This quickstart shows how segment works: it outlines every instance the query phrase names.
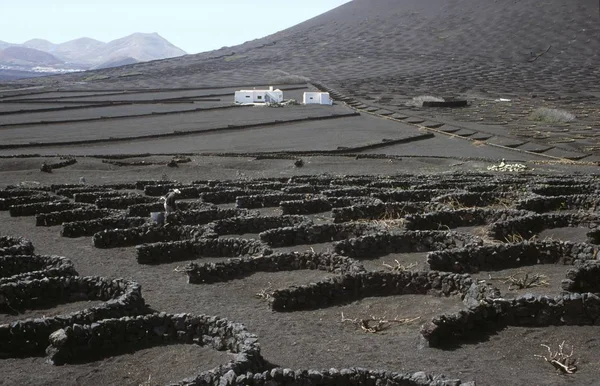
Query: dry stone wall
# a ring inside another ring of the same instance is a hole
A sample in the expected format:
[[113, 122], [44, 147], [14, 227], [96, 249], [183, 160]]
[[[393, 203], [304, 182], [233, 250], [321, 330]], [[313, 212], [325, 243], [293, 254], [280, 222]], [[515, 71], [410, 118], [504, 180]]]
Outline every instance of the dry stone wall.
[[482, 245], [483, 241], [475, 236], [468, 234], [449, 231], [412, 231], [396, 232], [380, 231], [378, 232], [340, 241], [334, 245], [335, 251], [340, 254], [354, 258], [372, 258], [382, 256], [393, 253], [401, 253], [424, 252], [448, 249], [452, 249], [466, 246], [473, 247], [478, 245]]
[[13, 282], [0, 285], [0, 297], [3, 301], [0, 305], [0, 310], [5, 313], [6, 309], [55, 304], [57, 300], [65, 301], [86, 300], [105, 300], [103, 304], [80, 311], [58, 316], [44, 318], [28, 319], [0, 325], [0, 351], [4, 357], [18, 357], [38, 355], [42, 354], [48, 345], [48, 337], [55, 331], [74, 324], [92, 323], [101, 320], [139, 314], [144, 312], [144, 301], [141, 294], [141, 287], [137, 283], [124, 280], [112, 280], [96, 277], [62, 277]]
[[430, 252], [427, 257], [427, 261], [431, 269], [450, 272], [465, 273], [473, 273], [481, 271], [493, 271], [538, 264], [557, 264], [572, 265], [578, 262], [596, 259], [598, 252], [598, 247], [585, 243], [576, 243], [557, 241], [525, 241], [520, 243], [510, 244], [498, 244], [471, 246], [455, 249], [449, 249]]
[[105, 229], [94, 234], [92, 239], [93, 245], [97, 248], [113, 248], [133, 246], [142, 244], [183, 240], [203, 237], [207, 237], [206, 231], [203, 227], [195, 226], [174, 226], [170, 225], [164, 226], [159, 226], [152, 224], [145, 224], [140, 226], [125, 228], [109, 229]]
[[34, 255], [0, 255], [0, 285], [10, 282], [16, 282], [26, 280], [42, 279], [45, 277], [58, 277], [77, 276], [78, 274], [70, 260], [66, 258], [58, 256]]
[[283, 312], [313, 309], [346, 303], [367, 297], [402, 295], [412, 294], [445, 296], [460, 295], [466, 293], [473, 281], [469, 275], [463, 275], [444, 272], [431, 271], [423, 272], [409, 271], [387, 272], [377, 271], [337, 276], [325, 281], [275, 291], [271, 294], [270, 303], [273, 310]]
[[20, 237], [0, 236], [0, 256], [11, 255], [32, 255], [34, 252], [34, 247], [30, 240]]
[[332, 224], [302, 225], [290, 227], [285, 227], [268, 230], [259, 234], [260, 240], [272, 247], [280, 247], [307, 244], [321, 243], [345, 239], [367, 233], [376, 231], [381, 228], [375, 225], [364, 223], [346, 223], [342, 224]]
[[192, 284], [204, 284], [227, 281], [247, 276], [257, 272], [272, 272], [302, 270], [321, 270], [337, 274], [346, 274], [364, 272], [364, 267], [354, 260], [337, 254], [307, 252], [297, 253], [278, 253], [254, 258], [246, 257], [239, 259], [231, 259], [225, 262], [213, 263], [191, 263], [184, 268], [188, 276], [188, 282]]
[[54, 212], [38, 214], [35, 216], [36, 220], [36, 226], [55, 226], [70, 222], [86, 221], [122, 215], [122, 212], [116, 210], [104, 209], [81, 208], [77, 209]]
[[111, 217], [109, 218], [102, 218], [94, 220], [80, 221], [66, 223], [62, 223], [61, 236], [65, 237], [74, 238], [88, 236], [93, 236], [94, 234], [107, 229], [116, 228], [127, 228], [140, 226], [149, 222], [150, 218], [136, 217]]
[[268, 254], [272, 252], [264, 244], [256, 240], [249, 239], [225, 238], [209, 239], [189, 240], [159, 243], [145, 244], [137, 246], [137, 261], [142, 264], [157, 264], [198, 259], [204, 257], [235, 257]]

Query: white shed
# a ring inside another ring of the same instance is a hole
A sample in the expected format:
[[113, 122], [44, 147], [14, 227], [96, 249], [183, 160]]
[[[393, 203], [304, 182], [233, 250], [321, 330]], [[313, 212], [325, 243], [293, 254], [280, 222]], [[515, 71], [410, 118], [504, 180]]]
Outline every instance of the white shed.
[[325, 92], [305, 92], [303, 96], [303, 103], [306, 104], [316, 104], [331, 105], [334, 103], [333, 102], [330, 98], [330, 97], [329, 93]]
[[272, 86], [267, 90], [259, 90], [255, 89], [251, 90], [241, 90], [235, 92], [235, 104], [258, 103], [279, 103], [283, 102], [283, 92], [278, 89], [274, 90]]

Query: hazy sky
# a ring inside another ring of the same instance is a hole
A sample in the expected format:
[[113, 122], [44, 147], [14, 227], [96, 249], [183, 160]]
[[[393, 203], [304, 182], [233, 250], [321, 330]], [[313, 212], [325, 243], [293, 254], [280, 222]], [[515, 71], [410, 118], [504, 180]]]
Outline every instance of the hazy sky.
[[348, 0], [274, 0], [268, 1], [236, 0], [56, 0], [0, 0], [2, 19], [0, 26], [0, 40], [12, 43], [21, 43], [33, 38], [42, 38], [55, 43], [60, 43], [81, 37], [88, 37], [107, 42], [137, 32], [157, 32], [172, 43], [190, 53], [195, 53], [238, 44], [268, 35], [292, 26], [350, 1]]

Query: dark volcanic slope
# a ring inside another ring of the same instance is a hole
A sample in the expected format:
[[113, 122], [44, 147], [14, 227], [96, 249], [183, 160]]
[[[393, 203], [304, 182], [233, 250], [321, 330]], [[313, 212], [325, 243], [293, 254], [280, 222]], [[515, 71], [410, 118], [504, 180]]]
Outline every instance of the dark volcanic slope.
[[[171, 86], [197, 84], [213, 84], [249, 81], [264, 82], [280, 76], [273, 70], [281, 70], [352, 89], [372, 80], [388, 91], [431, 90], [447, 90], [455, 92], [481, 87], [500, 91], [572, 89], [587, 85], [599, 75], [600, 32], [599, 3], [595, 0], [566, 1], [562, 0], [525, 0], [506, 2], [486, 0], [355, 0], [338, 8], [282, 32], [238, 46], [202, 54], [102, 71], [99, 84], [114, 83], [145, 86]], [[87, 78], [89, 74], [77, 74], [45, 81], [59, 82]], [[119, 77], [133, 70], [142, 74], [134, 77]]]

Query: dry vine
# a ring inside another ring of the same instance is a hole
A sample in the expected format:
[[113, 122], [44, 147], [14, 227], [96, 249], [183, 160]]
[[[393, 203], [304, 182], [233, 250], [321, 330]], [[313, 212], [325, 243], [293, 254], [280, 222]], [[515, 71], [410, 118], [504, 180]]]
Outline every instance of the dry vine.
[[548, 278], [546, 275], [538, 274], [533, 274], [525, 273], [523, 277], [518, 277], [519, 274], [514, 274], [510, 276], [506, 277], [493, 277], [488, 274], [489, 280], [498, 280], [505, 284], [509, 284], [508, 290], [512, 290], [514, 288], [519, 289], [523, 289], [544, 286], [548, 286], [549, 284]]
[[396, 258], [395, 262], [396, 264], [394, 265], [383, 263], [383, 266], [393, 271], [408, 271], [417, 266], [417, 263], [415, 262], [405, 265], [401, 264]]
[[552, 365], [559, 371], [566, 374], [572, 374], [577, 371], [577, 365], [576, 367], [577, 358], [572, 358], [573, 354], [573, 346], [571, 346], [571, 351], [568, 355], [563, 352], [564, 348], [565, 342], [564, 340], [558, 347], [558, 349], [556, 352], [552, 352], [551, 348], [547, 345], [543, 344], [540, 345], [547, 349], [549, 355], [535, 355], [535, 357], [541, 358]]
[[355, 325], [365, 332], [370, 333], [378, 333], [387, 329], [391, 326], [392, 323], [403, 324], [408, 324], [420, 319], [420, 317], [410, 318], [396, 318], [389, 320], [382, 317], [378, 317], [372, 316], [369, 318], [357, 319], [346, 318], [342, 311], [341, 316], [341, 320], [343, 324], [349, 322]]
[[268, 286], [257, 293], [256, 292], [255, 297], [266, 301], [270, 300], [272, 297], [272, 284], [268, 282]]

